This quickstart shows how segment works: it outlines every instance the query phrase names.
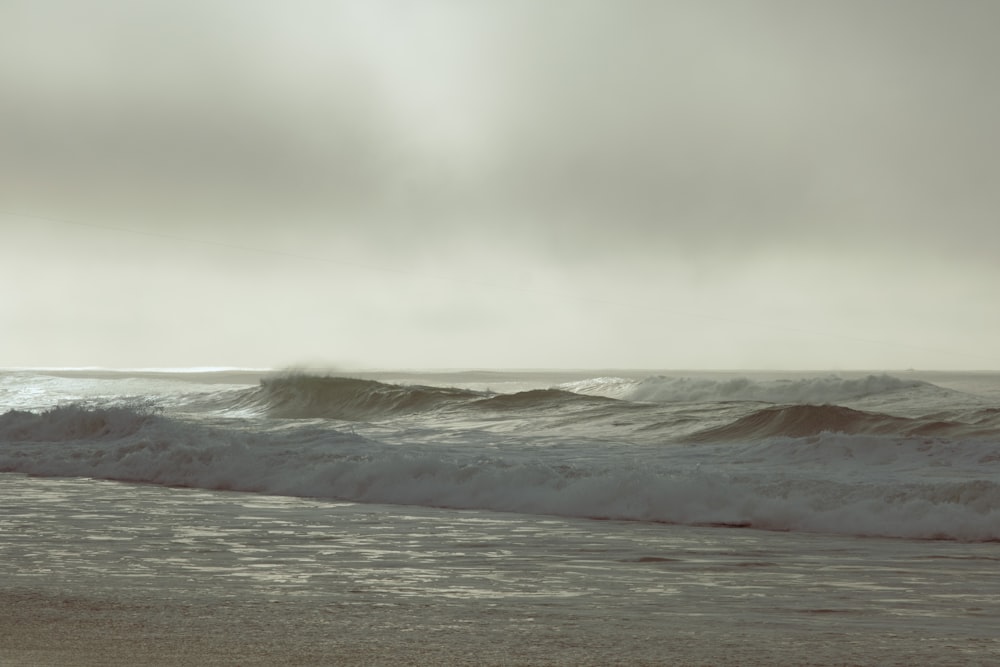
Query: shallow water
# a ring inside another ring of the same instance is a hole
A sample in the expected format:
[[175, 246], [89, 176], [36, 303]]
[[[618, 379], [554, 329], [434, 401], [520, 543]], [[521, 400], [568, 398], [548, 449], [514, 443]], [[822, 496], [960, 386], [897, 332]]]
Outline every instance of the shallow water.
[[[131, 651], [159, 640], [159, 657], [171, 664], [162, 639], [172, 635], [230, 649], [213, 658], [219, 664], [259, 664], [247, 658], [280, 656], [306, 664], [368, 663], [539, 664], [996, 664], [1000, 659], [1000, 554], [995, 543], [970, 544], [564, 518], [481, 511], [376, 505], [76, 479], [42, 479], [6, 473], [0, 477], [0, 575], [8, 603], [47, 605], [55, 619], [72, 617], [74, 606], [89, 606], [96, 617], [133, 625]], [[0, 638], [0, 657], [44, 659], [44, 652], [27, 652], [14, 634]]]

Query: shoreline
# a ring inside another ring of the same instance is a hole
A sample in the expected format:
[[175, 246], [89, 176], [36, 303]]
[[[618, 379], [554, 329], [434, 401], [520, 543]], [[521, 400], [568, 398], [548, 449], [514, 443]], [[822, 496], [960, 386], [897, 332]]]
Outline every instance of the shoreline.
[[952, 543], [679, 526], [327, 501], [75, 479], [52, 479], [0, 474], [0, 535], [0, 664], [14, 666], [176, 666], [241, 667], [271, 665], [718, 665], [926, 665], [934, 667], [996, 664], [1000, 655], [995, 629], [1000, 616], [1000, 586], [995, 545]]

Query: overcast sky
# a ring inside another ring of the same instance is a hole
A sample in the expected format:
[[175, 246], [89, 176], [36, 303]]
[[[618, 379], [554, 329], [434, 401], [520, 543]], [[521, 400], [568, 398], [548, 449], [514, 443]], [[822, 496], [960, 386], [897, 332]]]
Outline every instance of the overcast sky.
[[0, 366], [113, 366], [577, 367], [847, 369], [1000, 368], [1000, 39], [1000, 4], [991, 0], [689, 0], [429, 0], [425, 1], [2, 0], [0, 9]]

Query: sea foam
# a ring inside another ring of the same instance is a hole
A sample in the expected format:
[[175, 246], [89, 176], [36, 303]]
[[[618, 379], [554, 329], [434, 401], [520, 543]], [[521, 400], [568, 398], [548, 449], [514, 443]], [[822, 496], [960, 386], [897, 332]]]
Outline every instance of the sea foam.
[[132, 408], [94, 409], [70, 406], [39, 413], [10, 412], [0, 417], [0, 471], [50, 476], [71, 476], [346, 500], [672, 523], [748, 526], [769, 529], [961, 540], [1000, 540], [1000, 446], [995, 439], [950, 440], [937, 438], [822, 433], [804, 437], [770, 437], [755, 441], [617, 448], [612, 442], [598, 448], [565, 442], [544, 448], [531, 438], [506, 438], [501, 449], [479, 430], [454, 435], [446, 446], [434, 438], [414, 439], [406, 432], [358, 434], [351, 426], [312, 421], [284, 422], [265, 428], [252, 421], [191, 422]]

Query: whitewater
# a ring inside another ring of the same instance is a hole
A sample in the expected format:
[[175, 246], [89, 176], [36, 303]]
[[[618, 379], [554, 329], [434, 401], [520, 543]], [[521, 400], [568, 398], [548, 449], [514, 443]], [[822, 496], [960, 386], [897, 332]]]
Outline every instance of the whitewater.
[[[304, 664], [389, 663], [402, 656], [419, 664], [672, 664], [867, 663], [917, 660], [926, 664], [986, 664], [1000, 660], [1000, 649], [990, 630], [1000, 619], [1000, 582], [993, 572], [1000, 553], [1000, 375], [987, 373], [764, 373], [592, 371], [334, 372], [219, 369], [157, 370], [19, 369], [0, 371], [0, 498], [5, 504], [0, 545], [8, 599], [41, 601], [69, 593], [118, 608], [133, 602], [127, 581], [143, 581], [162, 599], [198, 601], [292, 595], [327, 604], [369, 594], [364, 612], [402, 633], [389, 602], [418, 597], [437, 627], [513, 622], [516, 615], [534, 618], [531, 632], [517, 624], [471, 653], [445, 641], [416, 654], [398, 642], [381, 654], [365, 626], [339, 628], [354, 640], [301, 660]], [[317, 558], [336, 539], [347, 539], [336, 566], [348, 589], [323, 588], [333, 563]], [[302, 622], [298, 646], [320, 646], [322, 629]], [[23, 647], [4, 656], [15, 664], [41, 660], [40, 648]], [[161, 664], [183, 664], [192, 658], [160, 647]], [[556, 650], [538, 624], [563, 627]], [[739, 580], [739, 596], [717, 580], [723, 570]], [[570, 550], [578, 557], [562, 560], [563, 575], [547, 562]], [[535, 650], [511, 639], [526, 632], [536, 638]], [[511, 606], [507, 622], [486, 613]], [[859, 642], [848, 655], [836, 636]], [[603, 649], [576, 650], [601, 636]], [[457, 586], [463, 575], [476, 579], [474, 587]], [[591, 618], [594, 603], [607, 612]]]
[[743, 377], [601, 377], [550, 384], [531, 377], [431, 384], [304, 374], [265, 375], [255, 387], [210, 384], [239, 381], [239, 374], [194, 377], [165, 373], [134, 377], [43, 376], [8, 372], [0, 386], [8, 411], [0, 417], [0, 470], [49, 477], [79, 477], [368, 502], [688, 524], [718, 524], [782, 530], [979, 541], [1000, 540], [1000, 409], [993, 400], [920, 380], [886, 375], [758, 380]]

